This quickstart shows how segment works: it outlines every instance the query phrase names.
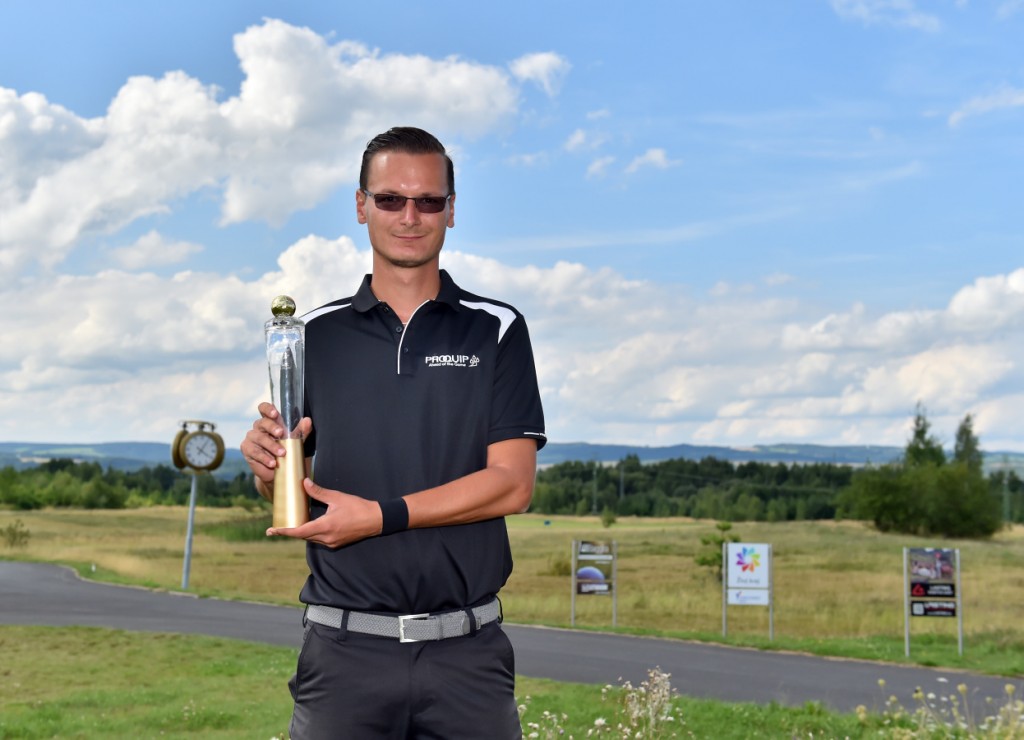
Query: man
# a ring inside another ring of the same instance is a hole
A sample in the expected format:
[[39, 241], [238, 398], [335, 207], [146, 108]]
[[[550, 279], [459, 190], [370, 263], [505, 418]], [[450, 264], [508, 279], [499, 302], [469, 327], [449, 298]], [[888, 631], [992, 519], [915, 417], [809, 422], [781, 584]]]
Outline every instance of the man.
[[[269, 529], [268, 534], [306, 539], [310, 574], [299, 598], [307, 605], [304, 643], [290, 688], [296, 702], [290, 730], [293, 738], [506, 738], [521, 736], [514, 696], [514, 661], [511, 646], [501, 628], [498, 595], [513, 567], [503, 516], [526, 511], [532, 497], [537, 451], [546, 441], [531, 345], [523, 317], [511, 306], [462, 291], [438, 264], [447, 229], [454, 226], [454, 167], [438, 139], [417, 128], [394, 128], [370, 140], [363, 157], [355, 208], [359, 223], [366, 224], [373, 253], [373, 270], [353, 297], [332, 302], [306, 315], [305, 417], [302, 422], [312, 521], [294, 529]], [[272, 498], [275, 457], [284, 454], [279, 412], [267, 402], [241, 446], [262, 496]]]

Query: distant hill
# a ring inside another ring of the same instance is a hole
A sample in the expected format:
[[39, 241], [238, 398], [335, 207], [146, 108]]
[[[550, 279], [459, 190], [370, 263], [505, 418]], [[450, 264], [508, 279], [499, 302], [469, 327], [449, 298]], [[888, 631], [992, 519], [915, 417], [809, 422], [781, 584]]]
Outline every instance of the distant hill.
[[[19, 469], [35, 466], [50, 459], [69, 458], [79, 462], [97, 462], [100, 466], [130, 471], [161, 465], [172, 466], [169, 443], [139, 442], [122, 442], [87, 444], [76, 444], [0, 442], [0, 467], [10, 466]], [[248, 467], [244, 462], [239, 449], [226, 449], [223, 465], [214, 473], [219, 477], [233, 478], [240, 472], [248, 472]]]
[[635, 455], [643, 462], [655, 462], [677, 458], [697, 460], [709, 457], [735, 462], [755, 461], [773, 463], [777, 462], [806, 464], [818, 462], [851, 465], [880, 464], [899, 459], [903, 448], [883, 446], [830, 446], [799, 444], [762, 445], [740, 448], [717, 446], [701, 446], [685, 444], [657, 447], [579, 443], [550, 443], [539, 453], [539, 463], [546, 465], [569, 461], [596, 461], [606, 463], [616, 462], [628, 455]]
[[[833, 446], [806, 444], [757, 445], [750, 447], [701, 446], [684, 444], [660, 447], [602, 444], [549, 442], [539, 454], [538, 463], [544, 466], [570, 461], [616, 463], [628, 455], [635, 455], [643, 462], [654, 462], [679, 458], [696, 460], [711, 457], [736, 463], [749, 461], [792, 464], [827, 463], [856, 466], [887, 463], [898, 459], [902, 453], [902, 447], [884, 446]], [[63, 444], [0, 442], [0, 467], [27, 468], [53, 458], [69, 458], [79, 461], [91, 461], [116, 469], [133, 470], [158, 464], [171, 465], [169, 443], [125, 442], [89, 444]], [[1006, 465], [1022, 474], [1024, 470], [1024, 453], [1010, 452], [990, 452], [985, 454], [986, 468], [991, 469]], [[231, 477], [248, 470], [238, 449], [227, 449], [223, 466], [214, 473], [219, 477]]]

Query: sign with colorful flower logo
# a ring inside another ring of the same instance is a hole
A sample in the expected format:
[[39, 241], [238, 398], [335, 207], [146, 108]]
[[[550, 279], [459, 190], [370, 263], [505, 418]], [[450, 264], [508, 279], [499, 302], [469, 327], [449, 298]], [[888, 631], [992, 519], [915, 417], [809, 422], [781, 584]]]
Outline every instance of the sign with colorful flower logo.
[[770, 564], [771, 550], [770, 545], [766, 544], [738, 543], [727, 543], [727, 587], [731, 589], [768, 589], [772, 586], [770, 582], [771, 570]]

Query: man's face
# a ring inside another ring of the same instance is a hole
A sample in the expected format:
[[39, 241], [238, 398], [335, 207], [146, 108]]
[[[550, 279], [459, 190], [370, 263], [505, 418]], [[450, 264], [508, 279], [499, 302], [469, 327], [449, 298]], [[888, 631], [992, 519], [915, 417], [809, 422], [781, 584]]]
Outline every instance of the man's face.
[[[359, 223], [367, 225], [375, 263], [380, 260], [397, 267], [412, 268], [438, 262], [447, 229], [454, 226], [454, 194], [443, 209], [440, 213], [419, 213], [413, 200], [407, 200], [401, 211], [389, 212], [377, 208], [372, 199], [360, 191], [356, 192], [357, 215]], [[446, 162], [441, 154], [413, 154], [391, 151], [384, 151], [375, 155], [369, 164], [367, 175], [367, 189], [373, 194], [395, 194], [409, 197], [448, 196]]]

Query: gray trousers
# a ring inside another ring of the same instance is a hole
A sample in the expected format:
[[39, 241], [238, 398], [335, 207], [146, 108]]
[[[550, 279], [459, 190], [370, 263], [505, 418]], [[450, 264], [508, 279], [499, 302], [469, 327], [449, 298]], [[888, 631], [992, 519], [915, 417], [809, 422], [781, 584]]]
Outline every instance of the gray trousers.
[[388, 739], [520, 739], [522, 735], [514, 693], [514, 658], [512, 646], [498, 622], [487, 625], [475, 634], [438, 641], [409, 643], [336, 629], [307, 621], [296, 673], [288, 683], [295, 703], [290, 728], [292, 740], [322, 740], [351, 738], [355, 740]]

